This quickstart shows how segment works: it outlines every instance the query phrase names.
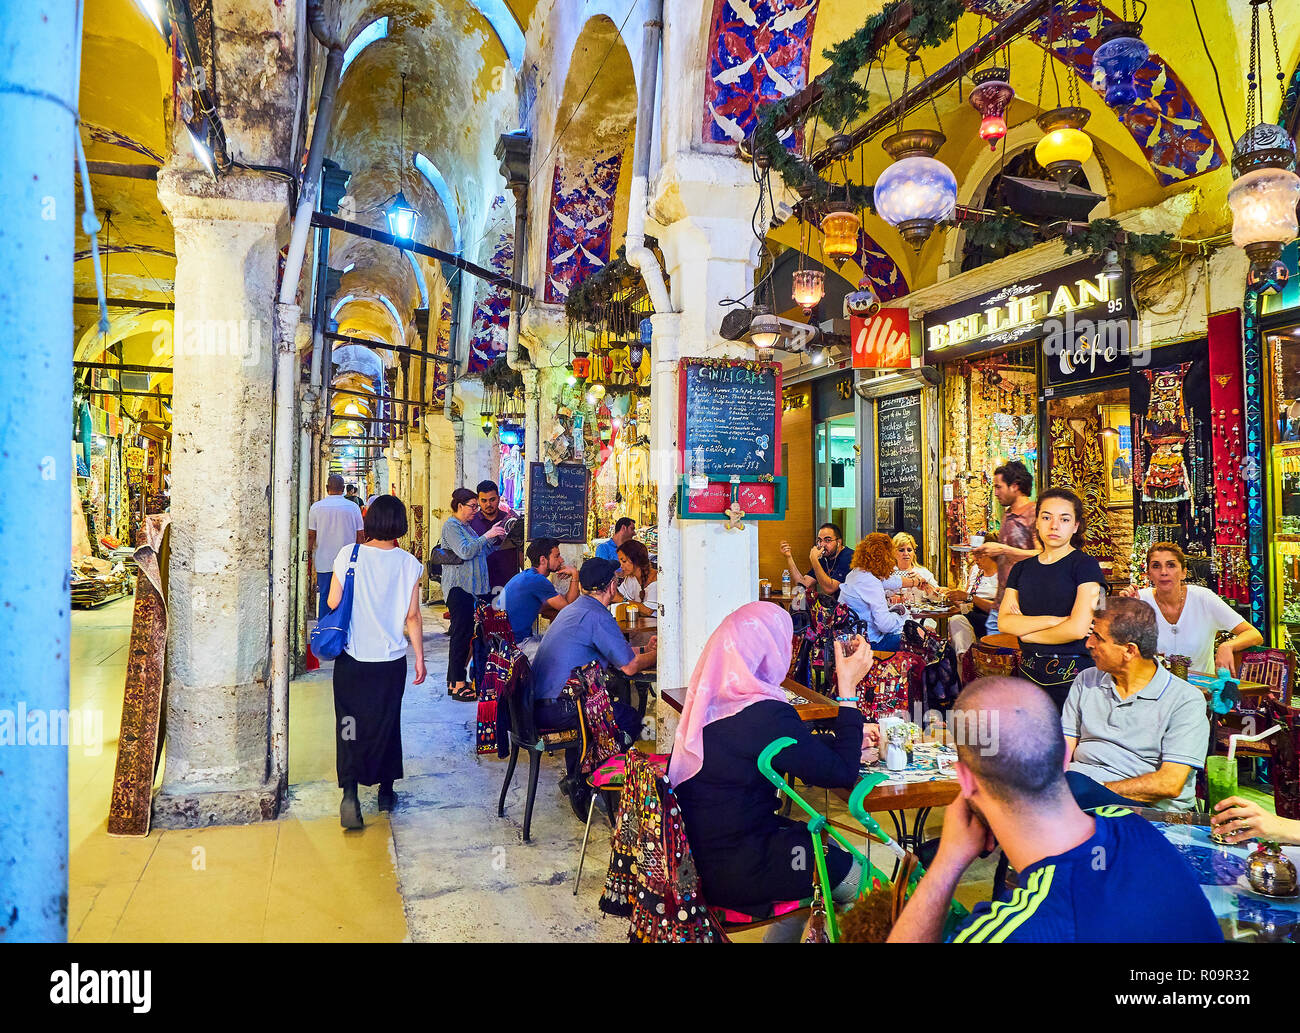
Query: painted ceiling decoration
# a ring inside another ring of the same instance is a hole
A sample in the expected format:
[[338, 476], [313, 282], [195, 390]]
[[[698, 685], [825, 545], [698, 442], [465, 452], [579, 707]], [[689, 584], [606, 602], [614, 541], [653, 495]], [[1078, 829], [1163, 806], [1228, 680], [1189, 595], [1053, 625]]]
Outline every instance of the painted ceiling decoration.
[[899, 267], [880, 244], [863, 229], [859, 229], [857, 263], [863, 271], [873, 282], [873, 287], [879, 300], [885, 302], [908, 294], [910, 289], [907, 280]]
[[562, 155], [556, 160], [549, 224], [547, 259], [548, 275], [544, 300], [549, 303], [563, 303], [571, 289], [589, 273], [604, 266], [609, 260], [613, 226], [613, 209], [623, 156], [621, 146], [616, 152], [579, 158]]
[[715, 0], [707, 53], [709, 65], [706, 79], [703, 136], [705, 142], [724, 144], [742, 141], [757, 124], [759, 107], [795, 93], [806, 85], [814, 23], [819, 0]]
[[124, 134], [112, 129], [82, 120], [80, 124], [92, 141], [125, 148], [150, 159], [161, 165], [166, 161], [164, 156], [152, 148]]
[[[98, 249], [100, 256], [119, 254], [149, 254], [172, 259], [176, 257], [173, 251], [152, 245], [144, 244], [118, 243], [105, 245], [101, 243]], [[93, 252], [91, 248], [86, 248], [74, 252], [74, 262], [79, 262], [91, 257]]]
[[[451, 356], [451, 335], [452, 309], [450, 291], [444, 291], [438, 314], [435, 351], [436, 356], [446, 358]], [[448, 379], [448, 364], [444, 362], [435, 362], [433, 373], [433, 390], [432, 401], [439, 406], [445, 402], [446, 390]]]
[[[482, 372], [506, 352], [510, 301], [510, 293], [501, 287], [479, 283], [472, 319], [467, 373], [473, 374]], [[485, 243], [482, 264], [503, 275], [509, 275], [513, 268], [514, 250], [513, 228], [508, 214], [506, 197], [498, 195], [491, 206], [491, 216], [495, 217], [494, 232]]]
[[[1225, 158], [1203, 113], [1182, 81], [1161, 57], [1152, 51], [1134, 79], [1138, 100], [1117, 116], [1145, 155], [1162, 186], [1168, 186], [1220, 168]], [[1076, 0], [1066, 15], [1057, 10], [1042, 19], [1029, 36], [1040, 47], [1050, 47], [1053, 56], [1075, 72], [1102, 97], [1105, 91], [1092, 83], [1092, 66], [1099, 6], [1102, 13], [1102, 27], [1123, 19], [1093, 0]], [[969, 8], [998, 22], [1020, 5], [1009, 0], [972, 0]]]

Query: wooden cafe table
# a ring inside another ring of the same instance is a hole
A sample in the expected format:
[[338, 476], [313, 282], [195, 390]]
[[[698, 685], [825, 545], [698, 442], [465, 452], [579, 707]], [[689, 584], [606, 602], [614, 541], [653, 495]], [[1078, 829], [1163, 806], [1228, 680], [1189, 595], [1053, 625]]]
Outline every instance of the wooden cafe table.
[[[878, 786], [864, 799], [864, 809], [870, 813], [889, 813], [900, 843], [913, 851], [919, 846], [930, 810], [950, 804], [959, 793], [959, 784], [954, 778], [933, 781], [915, 782]], [[836, 702], [788, 678], [783, 685], [801, 719], [805, 721], [829, 720], [835, 717], [840, 707]], [[686, 688], [660, 690], [660, 695], [664, 702], [680, 713], [686, 694]], [[852, 790], [834, 788], [833, 794], [847, 802]], [[860, 827], [831, 822], [849, 831], [861, 833]], [[906, 818], [906, 811], [916, 811], [909, 830]]]

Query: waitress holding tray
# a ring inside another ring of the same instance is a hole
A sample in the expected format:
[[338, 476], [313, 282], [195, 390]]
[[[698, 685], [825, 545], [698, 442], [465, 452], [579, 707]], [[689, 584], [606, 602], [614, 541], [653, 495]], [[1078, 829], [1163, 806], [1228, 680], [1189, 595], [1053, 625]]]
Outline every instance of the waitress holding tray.
[[998, 629], [1018, 637], [1021, 650], [1020, 674], [1043, 689], [1061, 710], [1075, 676], [1095, 664], [1084, 645], [1106, 580], [1096, 559], [1080, 551], [1084, 524], [1083, 505], [1079, 497], [1067, 489], [1055, 488], [1044, 491], [1037, 501], [1036, 532], [1044, 551], [1015, 564], [1008, 575], [1006, 592], [1000, 610]]

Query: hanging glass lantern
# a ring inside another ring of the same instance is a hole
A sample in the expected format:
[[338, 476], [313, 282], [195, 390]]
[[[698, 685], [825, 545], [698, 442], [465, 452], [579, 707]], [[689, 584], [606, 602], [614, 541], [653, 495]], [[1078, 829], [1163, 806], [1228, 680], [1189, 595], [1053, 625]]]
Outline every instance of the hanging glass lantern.
[[880, 306], [879, 300], [873, 288], [872, 282], [869, 277], [865, 276], [859, 281], [857, 290], [849, 293], [845, 296], [845, 304], [850, 314], [862, 317], [873, 315], [879, 310]]
[[772, 349], [784, 336], [779, 319], [764, 306], [755, 306], [749, 328], [749, 335], [753, 344], [760, 349]]
[[1081, 171], [1084, 162], [1091, 157], [1093, 150], [1092, 139], [1081, 130], [1091, 116], [1086, 108], [1068, 105], [1045, 112], [1035, 119], [1045, 135], [1035, 147], [1034, 155], [1039, 164], [1058, 181], [1063, 192], [1074, 172]]
[[835, 264], [838, 270], [846, 260], [855, 256], [858, 250], [858, 233], [861, 226], [861, 219], [851, 205], [846, 202], [832, 202], [828, 207], [820, 222], [820, 229], [824, 235], [823, 248], [825, 253]]
[[878, 179], [874, 189], [874, 201], [877, 212], [884, 220], [899, 230], [904, 239], [916, 250], [927, 240], [937, 224], [953, 215], [956, 203], [957, 185], [952, 171], [934, 156], [946, 140], [944, 134], [935, 130], [918, 129], [895, 133], [883, 141], [882, 146], [894, 160]]
[[976, 73], [973, 77], [975, 84], [968, 101], [982, 116], [979, 134], [981, 138], [988, 141], [991, 149], [996, 149], [997, 143], [1007, 134], [1006, 111], [1015, 94], [1014, 88], [1009, 83], [1009, 73], [1006, 68], [992, 67]]
[[639, 337], [641, 345], [648, 349], [650, 348], [652, 342], [653, 330], [653, 321], [648, 317], [641, 319], [639, 326]]
[[645, 350], [644, 346], [638, 341], [628, 342], [628, 349], [629, 365], [633, 375], [637, 374], [644, 358]]
[[1233, 216], [1233, 244], [1244, 249], [1251, 260], [1249, 279], [1252, 286], [1261, 291], [1280, 290], [1288, 278], [1287, 268], [1280, 258], [1283, 248], [1300, 233], [1296, 211], [1300, 196], [1300, 178], [1295, 171], [1295, 145], [1282, 127], [1264, 122], [1246, 131], [1233, 148], [1232, 169], [1236, 177], [1226, 197]]
[[1093, 58], [1094, 74], [1099, 70], [1104, 78], [1106, 104], [1114, 108], [1124, 108], [1136, 101], [1135, 75], [1147, 60], [1150, 48], [1141, 40], [1141, 23], [1126, 21], [1110, 22], [1099, 34]]
[[590, 395], [593, 396], [597, 399], [603, 399], [606, 394], [606, 389], [604, 385], [600, 383], [591, 384], [590, 391]]
[[792, 291], [793, 299], [803, 310], [806, 316], [812, 311], [823, 298], [825, 289], [824, 270], [818, 269], [800, 269], [795, 271], [792, 278], [793, 282]]
[[584, 380], [590, 375], [590, 359], [585, 355], [575, 355], [572, 364], [572, 369], [574, 377], [579, 381]]
[[392, 235], [401, 240], [412, 240], [419, 217], [419, 213], [407, 200], [400, 189], [388, 208], [387, 217]]

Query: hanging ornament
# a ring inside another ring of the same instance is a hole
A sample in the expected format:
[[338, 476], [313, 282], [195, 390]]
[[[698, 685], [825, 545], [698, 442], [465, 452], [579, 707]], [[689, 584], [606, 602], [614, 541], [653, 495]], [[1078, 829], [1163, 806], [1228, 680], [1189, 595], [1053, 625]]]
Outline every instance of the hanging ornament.
[[1098, 44], [1093, 56], [1094, 75], [1100, 72], [1105, 84], [1105, 102], [1112, 108], [1124, 109], [1138, 98], [1134, 82], [1136, 74], [1146, 61], [1149, 54], [1149, 48], [1141, 38], [1141, 23], [1134, 21], [1113, 21], [1100, 31], [1097, 38]]
[[989, 142], [990, 149], [996, 149], [997, 143], [1007, 135], [1006, 111], [1015, 94], [1014, 88], [1010, 85], [1008, 69], [1000, 67], [990, 67], [974, 74], [973, 78], [975, 86], [969, 97], [969, 102], [982, 116], [979, 132], [980, 137]]
[[755, 305], [748, 332], [752, 343], [761, 350], [772, 349], [785, 336], [779, 320], [765, 305]]
[[861, 226], [861, 221], [857, 213], [848, 202], [830, 202], [820, 222], [820, 229], [824, 235], [823, 246], [824, 252], [835, 264], [838, 270], [846, 260], [855, 256], [858, 250], [858, 233]]
[[947, 138], [937, 130], [917, 129], [897, 132], [884, 140], [882, 146], [894, 160], [878, 179], [874, 189], [874, 203], [878, 213], [889, 224], [896, 227], [905, 240], [917, 251], [926, 241], [938, 223], [951, 217], [955, 210], [957, 187], [954, 175], [948, 167], [934, 157]]
[[1058, 182], [1063, 192], [1072, 175], [1082, 169], [1083, 163], [1091, 157], [1093, 150], [1092, 139], [1081, 129], [1090, 119], [1090, 112], [1082, 106], [1066, 106], [1047, 111], [1037, 117], [1036, 121], [1045, 134], [1035, 147], [1035, 158]]
[[823, 298], [825, 289], [824, 276], [824, 270], [818, 269], [799, 269], [792, 274], [793, 285], [792, 289], [793, 299], [802, 309], [806, 315], [810, 315], [812, 311]]
[[849, 293], [845, 296], [845, 304], [850, 314], [865, 317], [873, 315], [880, 309], [880, 303], [873, 287], [871, 279], [866, 275], [859, 281], [857, 290]]
[[603, 399], [606, 394], [606, 389], [604, 385], [600, 383], [595, 383], [590, 386], [589, 396], [593, 396], [597, 399]]
[[1295, 209], [1300, 198], [1300, 178], [1295, 173], [1296, 159], [1295, 143], [1281, 126], [1266, 121], [1260, 87], [1261, 72], [1259, 16], [1261, 5], [1268, 8], [1278, 84], [1284, 86], [1271, 1], [1252, 0], [1251, 14], [1250, 69], [1248, 76], [1247, 118], [1251, 126], [1235, 143], [1231, 165], [1235, 179], [1226, 196], [1233, 215], [1232, 243], [1244, 249], [1251, 261], [1248, 283], [1259, 292], [1280, 291], [1289, 276], [1280, 256], [1283, 248], [1300, 233]]

